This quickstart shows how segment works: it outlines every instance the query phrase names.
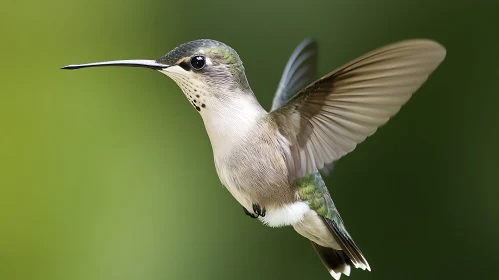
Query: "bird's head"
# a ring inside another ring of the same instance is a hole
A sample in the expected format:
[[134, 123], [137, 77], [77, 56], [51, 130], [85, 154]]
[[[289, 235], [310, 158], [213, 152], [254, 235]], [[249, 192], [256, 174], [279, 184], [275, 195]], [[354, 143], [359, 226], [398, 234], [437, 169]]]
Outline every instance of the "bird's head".
[[214, 40], [202, 39], [185, 43], [177, 47], [162, 57], [156, 60], [122, 60], [73, 65], [68, 65], [61, 69], [76, 69], [89, 67], [108, 66], [118, 66], [141, 67], [156, 70], [166, 75], [176, 82], [195, 109], [201, 111], [212, 104], [218, 104], [224, 100], [238, 95], [251, 93], [244, 71], [242, 62], [235, 50], [223, 43]]

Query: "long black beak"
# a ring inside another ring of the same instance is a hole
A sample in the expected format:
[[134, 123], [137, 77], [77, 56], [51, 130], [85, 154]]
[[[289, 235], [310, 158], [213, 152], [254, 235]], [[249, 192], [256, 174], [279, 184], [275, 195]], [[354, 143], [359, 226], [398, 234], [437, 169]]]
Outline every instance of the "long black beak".
[[164, 69], [169, 67], [169, 65], [159, 63], [154, 60], [118, 60], [112, 61], [101, 62], [82, 64], [74, 64], [61, 67], [61, 69], [71, 70], [76, 69], [91, 67], [110, 66], [116, 66], [137, 67], [148, 68], [158, 70]]

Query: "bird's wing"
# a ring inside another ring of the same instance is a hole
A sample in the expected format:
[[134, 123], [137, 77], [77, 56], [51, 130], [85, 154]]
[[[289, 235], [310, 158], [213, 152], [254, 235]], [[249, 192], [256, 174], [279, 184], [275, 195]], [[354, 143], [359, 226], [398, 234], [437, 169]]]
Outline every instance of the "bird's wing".
[[375, 132], [377, 128], [387, 122], [425, 81], [429, 75], [444, 59], [446, 51], [440, 44], [429, 40], [420, 39], [404, 41], [388, 45], [367, 54], [333, 71], [302, 90], [284, 105], [269, 113], [268, 117], [277, 125], [280, 135], [279, 139], [286, 155], [286, 160], [292, 179], [300, 178], [317, 170], [349, 153], [360, 143]]
[[287, 102], [302, 89], [316, 80], [317, 76], [317, 44], [315, 40], [311, 39], [305, 39], [295, 48], [286, 65], [273, 100], [273, 102], [271, 110], [275, 110]]
[[334, 237], [334, 238], [353, 265], [357, 268], [370, 270], [370, 266], [360, 250], [355, 243], [346, 229], [342, 219], [337, 210], [331, 198], [327, 188], [322, 178], [316, 170], [314, 173], [305, 176], [297, 180], [296, 183], [299, 189], [299, 194], [301, 199], [308, 202], [312, 210], [316, 212]]
[[[273, 102], [271, 110], [275, 110], [283, 105], [287, 102], [301, 90], [312, 83], [317, 79], [318, 50], [317, 43], [314, 39], [308, 38], [302, 41], [295, 49], [288, 60], [284, 70], [276, 92], [274, 96]], [[326, 165], [320, 170], [323, 175], [329, 174], [333, 169], [334, 163], [332, 162]]]

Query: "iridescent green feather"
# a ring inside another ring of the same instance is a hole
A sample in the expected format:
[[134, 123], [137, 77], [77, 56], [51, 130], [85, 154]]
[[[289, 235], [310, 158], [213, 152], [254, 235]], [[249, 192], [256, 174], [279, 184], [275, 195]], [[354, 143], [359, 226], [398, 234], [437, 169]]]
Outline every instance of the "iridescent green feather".
[[220, 42], [214, 40], [206, 39], [202, 39], [188, 42], [179, 46], [170, 52], [156, 61], [164, 64], [171, 65], [175, 64], [178, 60], [192, 55], [193, 54], [199, 54], [203, 53], [215, 55], [219, 60], [225, 64], [230, 65], [234, 64], [237, 65], [243, 65], [236, 51], [230, 47]]
[[301, 199], [308, 202], [311, 209], [318, 213], [321, 216], [335, 223], [336, 226], [345, 236], [350, 237], [336, 208], [323, 179], [318, 171], [311, 174], [308, 174], [296, 181], [296, 185], [298, 186]]
[[341, 218], [331, 198], [328, 190], [319, 172], [315, 171], [314, 173], [306, 175], [295, 182], [299, 190], [300, 198], [309, 203], [309, 207], [317, 213], [324, 221], [342, 249], [347, 255], [352, 263], [357, 267], [370, 270], [369, 266], [363, 255], [347, 231]]

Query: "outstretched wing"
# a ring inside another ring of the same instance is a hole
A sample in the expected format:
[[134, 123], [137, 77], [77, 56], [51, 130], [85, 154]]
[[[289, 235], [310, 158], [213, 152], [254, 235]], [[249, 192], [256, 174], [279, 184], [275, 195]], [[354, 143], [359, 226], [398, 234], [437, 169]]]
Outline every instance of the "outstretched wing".
[[446, 52], [441, 45], [433, 41], [421, 39], [398, 42], [378, 49], [359, 58], [330, 73], [302, 90], [284, 105], [269, 113], [269, 117], [277, 124], [281, 135], [280, 142], [285, 151], [287, 163], [294, 179], [300, 178], [317, 170], [349, 153], [360, 143], [375, 132], [378, 127], [386, 123], [427, 79], [429, 75], [444, 59]]
[[287, 102], [302, 89], [316, 80], [317, 76], [317, 44], [315, 40], [311, 39], [305, 39], [294, 50], [286, 65], [275, 95], [273, 101], [271, 110], [275, 110]]

